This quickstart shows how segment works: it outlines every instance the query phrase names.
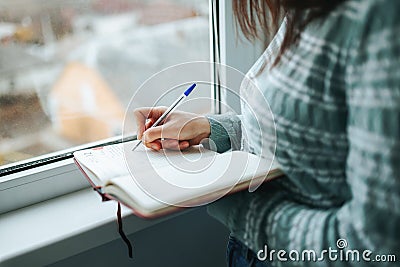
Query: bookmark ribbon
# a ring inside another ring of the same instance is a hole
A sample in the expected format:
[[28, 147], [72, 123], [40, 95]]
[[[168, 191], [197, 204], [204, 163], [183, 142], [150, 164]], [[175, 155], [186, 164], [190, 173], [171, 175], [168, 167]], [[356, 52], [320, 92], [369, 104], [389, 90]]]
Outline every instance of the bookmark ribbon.
[[121, 237], [126, 244], [128, 249], [128, 254], [130, 258], [133, 258], [133, 248], [131, 243], [127, 237], [123, 230], [122, 218], [121, 211], [121, 205], [119, 201], [118, 204], [117, 215], [118, 231]]
[[[118, 203], [117, 208], [117, 217], [118, 231], [122, 239], [126, 244], [127, 245], [129, 258], [133, 258], [133, 248], [131, 243], [126, 235], [123, 230], [122, 217], [121, 210], [121, 206], [120, 202], [116, 202]], [[102, 198], [102, 202], [111, 200], [102, 192], [102, 188], [98, 186], [93, 188]]]

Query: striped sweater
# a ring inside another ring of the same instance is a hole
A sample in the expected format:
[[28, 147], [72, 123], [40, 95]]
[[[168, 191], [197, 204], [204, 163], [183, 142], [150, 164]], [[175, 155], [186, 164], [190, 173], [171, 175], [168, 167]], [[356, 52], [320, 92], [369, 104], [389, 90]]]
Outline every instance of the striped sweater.
[[[274, 120], [276, 135], [276, 147], [275, 156], [286, 177], [265, 184], [252, 193], [245, 191], [224, 198], [209, 206], [209, 213], [226, 225], [234, 235], [256, 253], [267, 245], [269, 250], [315, 250], [318, 254], [325, 249], [338, 249], [337, 241], [344, 238], [347, 242], [347, 249], [371, 250], [370, 260], [374, 260], [376, 255], [395, 255], [400, 262], [400, 0], [348, 0], [325, 18], [310, 24], [301, 35], [299, 42], [285, 53], [276, 67], [269, 69], [286, 27], [281, 27], [271, 44], [246, 76], [254, 82], [269, 105]], [[224, 115], [209, 116], [211, 127], [211, 138], [216, 144], [219, 151], [241, 148], [257, 154], [263, 153], [260, 148], [269, 149], [260, 138], [268, 138], [269, 134], [254, 134], [255, 121], [247, 118], [249, 107], [261, 119], [261, 131], [271, 132], [271, 123], [262, 120], [270, 110], [250, 87], [243, 82], [241, 92], [249, 106], [242, 105], [242, 116]], [[354, 261], [332, 261], [326, 256], [322, 262], [278, 261], [275, 254], [271, 266], [363, 266], [367, 264]], [[385, 262], [381, 266], [397, 266], [392, 262]], [[247, 138], [247, 146], [239, 143]], [[248, 137], [243, 137], [245, 131]]]

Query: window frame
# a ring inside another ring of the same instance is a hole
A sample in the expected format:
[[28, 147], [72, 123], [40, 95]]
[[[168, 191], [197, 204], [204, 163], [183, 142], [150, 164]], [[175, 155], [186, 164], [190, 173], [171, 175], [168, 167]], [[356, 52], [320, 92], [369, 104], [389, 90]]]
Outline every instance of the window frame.
[[[248, 41], [237, 27], [234, 17], [234, 13], [232, 7], [232, 1], [228, 0], [219, 0], [219, 34], [220, 38], [219, 47], [220, 54], [219, 56], [221, 64], [231, 67], [245, 74], [246, 74], [263, 52], [265, 49], [265, 40], [255, 40], [254, 43]], [[228, 106], [240, 114], [240, 105], [239, 98], [232, 94], [226, 94], [226, 91], [219, 89], [220, 101]], [[226, 82], [230, 78], [223, 74], [220, 76], [221, 84], [229, 84]], [[239, 88], [230, 88], [236, 95], [240, 95]], [[222, 107], [220, 113], [227, 112]]]
[[[88, 148], [113, 144], [132, 140], [136, 139], [136, 135], [122, 140], [122, 136], [119, 136], [75, 147], [65, 150], [44, 155], [12, 164], [5, 165], [5, 168], [0, 169], [2, 171], [8, 168], [9, 172], [4, 175], [0, 175], [0, 214], [14, 210], [56, 197], [70, 193], [89, 187], [88, 183], [76, 165], [73, 160], [73, 152]], [[62, 183], [63, 187], [56, 186]]]
[[[75, 151], [92, 147], [124, 142], [136, 139], [135, 135], [129, 138], [115, 137], [53, 153], [0, 167], [0, 214], [4, 213], [86, 188], [90, 186], [74, 162], [71, 154]], [[209, 5], [210, 39], [210, 61], [230, 66], [244, 73], [250, 68], [262, 52], [262, 44], [252, 44], [247, 41], [236, 31], [234, 21], [231, 1], [223, 0], [210, 0]], [[213, 98], [212, 113], [223, 113], [220, 103], [223, 102], [240, 110], [238, 99], [224, 93], [218, 85], [219, 81], [223, 81], [230, 78], [225, 76], [216, 69], [214, 65], [211, 75], [213, 83], [210, 89]]]

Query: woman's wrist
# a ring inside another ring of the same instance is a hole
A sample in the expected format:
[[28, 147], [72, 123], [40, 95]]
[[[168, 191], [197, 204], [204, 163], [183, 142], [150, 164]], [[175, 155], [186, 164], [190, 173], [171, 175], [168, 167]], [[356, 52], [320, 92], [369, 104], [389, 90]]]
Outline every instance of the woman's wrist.
[[208, 138], [210, 136], [211, 132], [211, 126], [209, 121], [207, 117], [205, 116], [200, 117], [201, 121], [200, 122], [199, 128], [202, 129], [202, 135], [206, 137], [204, 138]]

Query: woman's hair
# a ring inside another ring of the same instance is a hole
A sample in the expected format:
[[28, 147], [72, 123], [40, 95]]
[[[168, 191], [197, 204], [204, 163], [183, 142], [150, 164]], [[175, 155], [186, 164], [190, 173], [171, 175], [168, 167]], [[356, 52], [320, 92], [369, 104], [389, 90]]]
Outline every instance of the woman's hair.
[[347, 0], [233, 0], [233, 8], [237, 23], [246, 38], [250, 41], [257, 39], [261, 39], [273, 36], [276, 32], [283, 16], [287, 17], [287, 30], [281, 48], [280, 52], [274, 64], [278, 63], [280, 57], [288, 48], [296, 43], [302, 31], [310, 22], [321, 18], [328, 14], [340, 4]]

